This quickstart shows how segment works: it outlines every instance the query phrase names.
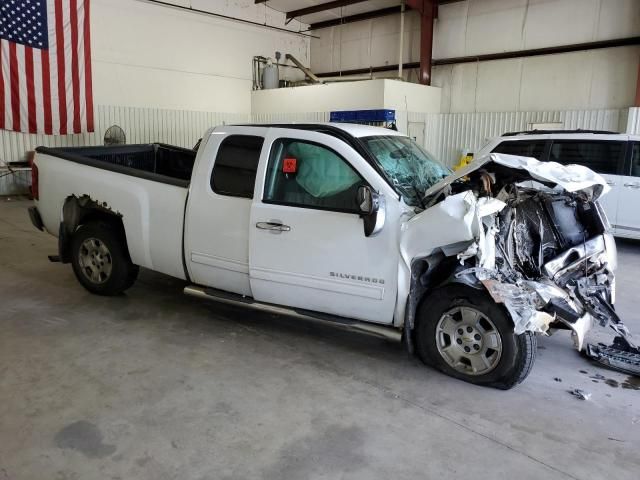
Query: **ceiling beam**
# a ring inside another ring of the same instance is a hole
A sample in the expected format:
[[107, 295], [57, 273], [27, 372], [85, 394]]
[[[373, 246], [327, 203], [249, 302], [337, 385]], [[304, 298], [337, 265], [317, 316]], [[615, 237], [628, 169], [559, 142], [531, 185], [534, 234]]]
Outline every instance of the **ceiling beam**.
[[[361, 13], [334, 19], [314, 23], [309, 25], [309, 30], [315, 30], [323, 28], [361, 21], [400, 13], [400, 5], [391, 7]], [[405, 9], [409, 11], [409, 8]]]
[[286, 19], [289, 20], [306, 15], [321, 12], [332, 9], [339, 8], [359, 3], [362, 3], [368, 0], [334, 0], [329, 2], [286, 12]]
[[[491, 54], [485, 54], [474, 56], [459, 57], [436, 59], [432, 59], [431, 65], [436, 66], [509, 59], [532, 57], [536, 56], [558, 54], [607, 48], [622, 47], [636, 45], [640, 45], [640, 36], [624, 38], [558, 46], [515, 51], [500, 52]], [[321, 78], [354, 75], [358, 75], [398, 70], [398, 64], [339, 71], [316, 73], [316, 76]], [[420, 67], [420, 62], [410, 62], [403, 65], [403, 69], [416, 69]]]
[[[315, 30], [360, 21], [392, 15], [399, 14], [400, 12], [400, 3], [398, 6], [394, 6], [357, 14], [329, 20], [317, 22], [309, 25], [309, 30]], [[441, 5], [460, 2], [465, 0], [439, 0], [437, 3]], [[405, 6], [406, 11], [411, 10], [410, 5]], [[257, 1], [264, 2], [268, 0], [256, 0]]]

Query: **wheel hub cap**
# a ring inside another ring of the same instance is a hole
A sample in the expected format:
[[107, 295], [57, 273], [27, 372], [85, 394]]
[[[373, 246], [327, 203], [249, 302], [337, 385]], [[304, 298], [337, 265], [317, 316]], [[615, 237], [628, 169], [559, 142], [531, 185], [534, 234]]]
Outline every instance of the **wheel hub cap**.
[[467, 375], [483, 375], [493, 370], [499, 362], [502, 351], [502, 344], [500, 334], [491, 320], [481, 312], [472, 307], [462, 306], [452, 308], [443, 314], [436, 327], [436, 343], [438, 351], [447, 364], [456, 370]]
[[84, 274], [92, 283], [99, 284], [106, 282], [110, 277], [112, 269], [112, 258], [110, 252], [106, 246], [101, 240], [94, 238], [88, 238], [81, 245], [78, 258], [81, 269]]

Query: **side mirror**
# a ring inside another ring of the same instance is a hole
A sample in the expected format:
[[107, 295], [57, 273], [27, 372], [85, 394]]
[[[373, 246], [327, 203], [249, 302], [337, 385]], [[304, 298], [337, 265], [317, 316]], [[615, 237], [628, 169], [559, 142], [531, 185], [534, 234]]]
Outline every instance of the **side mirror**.
[[376, 235], [383, 228], [385, 220], [385, 201], [383, 196], [373, 191], [369, 186], [359, 186], [357, 193], [357, 202], [364, 225], [364, 232], [367, 237]]
[[357, 193], [357, 202], [361, 215], [366, 216], [371, 215], [375, 213], [379, 210], [379, 196], [376, 192], [372, 191], [370, 187], [366, 186], [359, 186]]

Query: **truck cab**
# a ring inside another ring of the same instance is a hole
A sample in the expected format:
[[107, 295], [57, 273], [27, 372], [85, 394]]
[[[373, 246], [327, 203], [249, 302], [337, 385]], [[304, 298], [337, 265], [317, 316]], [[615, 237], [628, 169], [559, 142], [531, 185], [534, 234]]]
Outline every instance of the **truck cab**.
[[[300, 128], [238, 127], [216, 127], [200, 146], [198, 157], [215, 161], [197, 161], [193, 177], [200, 180], [191, 184], [185, 224], [185, 252], [189, 276], [195, 283], [252, 297], [258, 301], [320, 311], [383, 324], [392, 324], [397, 308], [398, 268], [400, 253], [398, 247], [399, 221], [411, 209], [362, 155], [327, 126], [327, 133]], [[357, 201], [358, 189], [367, 188], [385, 200], [383, 226], [376, 235], [366, 235], [364, 217]], [[352, 131], [366, 132], [367, 127], [353, 126]], [[404, 138], [389, 130], [387, 138]]]

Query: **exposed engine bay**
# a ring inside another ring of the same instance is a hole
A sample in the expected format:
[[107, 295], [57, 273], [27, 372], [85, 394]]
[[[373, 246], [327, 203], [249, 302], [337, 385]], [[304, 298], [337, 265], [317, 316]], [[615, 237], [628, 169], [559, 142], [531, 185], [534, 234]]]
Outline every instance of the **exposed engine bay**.
[[626, 329], [614, 310], [616, 254], [615, 241], [608, 231], [608, 221], [597, 199], [609, 189], [604, 179], [587, 168], [576, 165], [564, 166], [550, 162], [542, 163], [530, 158], [493, 154], [486, 158], [475, 161], [428, 190], [425, 196], [426, 209], [422, 214], [436, 221], [443, 221], [445, 216], [458, 217], [468, 227], [469, 241], [465, 243], [462, 232], [457, 243], [441, 248], [449, 257], [455, 255], [459, 264], [455, 276], [459, 281], [480, 282], [496, 302], [504, 305], [513, 320], [516, 335], [527, 331], [545, 333], [550, 327], [572, 329], [577, 349], [583, 350], [585, 334], [595, 324], [612, 327], [633, 348]]

